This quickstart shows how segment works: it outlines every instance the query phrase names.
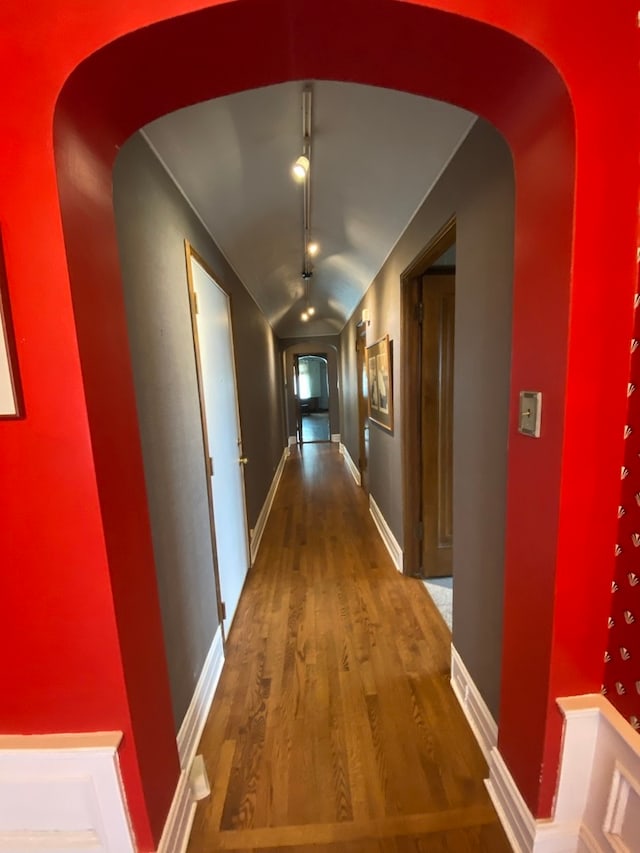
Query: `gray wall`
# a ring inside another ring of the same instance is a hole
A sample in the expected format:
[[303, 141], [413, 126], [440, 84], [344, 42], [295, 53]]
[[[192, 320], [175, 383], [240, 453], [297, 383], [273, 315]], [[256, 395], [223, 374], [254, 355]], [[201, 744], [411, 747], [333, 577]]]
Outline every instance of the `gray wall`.
[[367, 307], [372, 321], [366, 332], [368, 346], [387, 332], [393, 341], [394, 359], [395, 434], [391, 435], [372, 424], [370, 431], [370, 490], [400, 544], [403, 539], [400, 396], [399, 375], [400, 321], [400, 276], [454, 213], [457, 219], [456, 264], [456, 319], [454, 417], [454, 596], [453, 641], [494, 716], [498, 718], [501, 662], [507, 444], [511, 339], [511, 307], [514, 231], [514, 178], [510, 153], [501, 136], [484, 121], [478, 121], [410, 224], [341, 335], [342, 439], [354, 460], [358, 458], [358, 431], [355, 362], [355, 325]]
[[219, 282], [231, 295], [240, 412], [245, 452], [250, 461], [245, 471], [248, 521], [253, 528], [285, 445], [280, 358], [272, 330], [141, 135], [137, 134], [124, 145], [114, 168], [114, 203], [128, 327], [164, 635], [176, 731], [182, 722], [218, 624], [200, 416], [187, 285], [184, 239], [188, 239], [216, 273]]

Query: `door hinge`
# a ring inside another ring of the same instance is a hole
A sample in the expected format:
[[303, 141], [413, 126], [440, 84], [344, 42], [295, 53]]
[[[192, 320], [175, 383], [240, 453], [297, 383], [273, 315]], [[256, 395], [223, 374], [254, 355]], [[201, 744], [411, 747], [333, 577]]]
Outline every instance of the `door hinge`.
[[423, 321], [424, 310], [424, 306], [422, 302], [418, 302], [414, 307], [414, 317], [416, 321], [421, 325]]
[[418, 541], [422, 541], [424, 537], [424, 525], [422, 521], [420, 521], [416, 523], [416, 537]]
[[192, 299], [193, 311], [194, 315], [199, 313], [198, 300], [196, 291], [192, 291]]
[[206, 464], [208, 476], [213, 477], [214, 470], [214, 466], [212, 457], [211, 456], [207, 456]]
[[227, 616], [226, 608], [226, 604], [224, 601], [220, 603], [220, 617], [222, 621], [226, 620]]

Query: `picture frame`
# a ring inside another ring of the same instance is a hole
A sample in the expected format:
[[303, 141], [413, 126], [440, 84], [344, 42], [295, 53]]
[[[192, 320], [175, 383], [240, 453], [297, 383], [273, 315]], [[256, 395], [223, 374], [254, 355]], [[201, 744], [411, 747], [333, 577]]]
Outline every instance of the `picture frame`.
[[0, 420], [17, 419], [23, 417], [23, 401], [19, 379], [16, 347], [9, 302], [9, 297], [4, 254], [4, 245], [0, 232]]
[[391, 343], [388, 334], [367, 348], [368, 407], [369, 420], [392, 433], [394, 421]]

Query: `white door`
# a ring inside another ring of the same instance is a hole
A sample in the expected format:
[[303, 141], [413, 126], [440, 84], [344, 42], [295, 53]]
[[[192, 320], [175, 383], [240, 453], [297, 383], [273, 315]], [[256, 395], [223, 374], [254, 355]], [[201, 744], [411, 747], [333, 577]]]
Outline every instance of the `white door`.
[[204, 420], [206, 424], [206, 439], [212, 463], [211, 488], [220, 591], [227, 615], [223, 621], [226, 638], [236, 609], [250, 562], [248, 542], [244, 485], [243, 458], [237, 395], [229, 298], [191, 253], [192, 286], [196, 295], [196, 321], [201, 380], [201, 393], [204, 398]]

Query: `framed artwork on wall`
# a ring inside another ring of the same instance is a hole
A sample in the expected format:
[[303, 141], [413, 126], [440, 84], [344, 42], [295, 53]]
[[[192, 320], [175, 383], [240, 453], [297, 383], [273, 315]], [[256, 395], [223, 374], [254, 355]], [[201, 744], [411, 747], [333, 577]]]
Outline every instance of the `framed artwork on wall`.
[[393, 400], [391, 346], [389, 336], [385, 336], [367, 348], [367, 369], [369, 392], [369, 417], [371, 421], [389, 431], [393, 431]]
[[8, 297], [8, 291], [2, 238], [0, 234], [0, 419], [20, 418], [23, 414], [22, 397], [19, 383], [17, 365], [17, 357]]

